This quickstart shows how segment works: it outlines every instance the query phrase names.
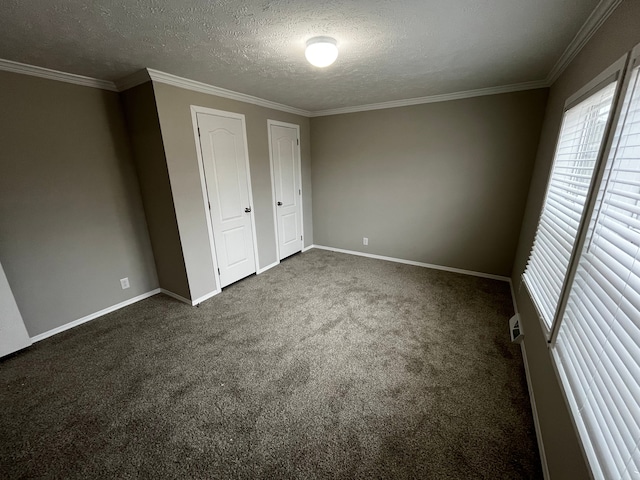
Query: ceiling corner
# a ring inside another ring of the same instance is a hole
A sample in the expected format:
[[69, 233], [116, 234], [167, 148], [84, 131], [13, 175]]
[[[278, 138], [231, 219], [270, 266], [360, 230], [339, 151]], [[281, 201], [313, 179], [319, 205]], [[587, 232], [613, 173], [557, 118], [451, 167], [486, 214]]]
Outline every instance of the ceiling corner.
[[622, 2], [622, 0], [601, 0], [592, 13], [588, 18], [551, 70], [547, 77], [547, 82], [550, 86], [554, 83], [601, 26]]
[[124, 77], [120, 79], [115, 82], [117, 89], [120, 92], [127, 90], [152, 80], [151, 74], [149, 69], [145, 68], [137, 71], [130, 75]]

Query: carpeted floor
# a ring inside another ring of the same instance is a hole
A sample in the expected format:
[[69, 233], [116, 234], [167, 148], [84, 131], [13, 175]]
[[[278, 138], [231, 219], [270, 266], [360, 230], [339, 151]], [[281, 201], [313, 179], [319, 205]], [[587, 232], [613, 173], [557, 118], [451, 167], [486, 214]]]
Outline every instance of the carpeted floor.
[[287, 259], [280, 266], [226, 288], [222, 293], [194, 309], [161, 294], [53, 337], [0, 362], [0, 478], [32, 478], [251, 478], [288, 478], [501, 479], [542, 478], [519, 346], [509, 343], [507, 323], [513, 312], [508, 283], [312, 249]]

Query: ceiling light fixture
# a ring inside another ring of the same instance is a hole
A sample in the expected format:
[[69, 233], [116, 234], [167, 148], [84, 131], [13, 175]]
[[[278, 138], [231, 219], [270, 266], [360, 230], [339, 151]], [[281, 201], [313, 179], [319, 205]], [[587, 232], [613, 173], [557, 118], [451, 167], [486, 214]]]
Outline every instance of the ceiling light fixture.
[[305, 55], [308, 61], [313, 65], [317, 67], [326, 67], [334, 63], [338, 55], [337, 41], [330, 37], [315, 37], [308, 40], [305, 52]]

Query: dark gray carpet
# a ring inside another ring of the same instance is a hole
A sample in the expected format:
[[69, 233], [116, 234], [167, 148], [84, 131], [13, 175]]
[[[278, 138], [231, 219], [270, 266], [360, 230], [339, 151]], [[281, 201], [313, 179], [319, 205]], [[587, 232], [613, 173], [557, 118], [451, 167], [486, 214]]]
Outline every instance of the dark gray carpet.
[[542, 478], [519, 346], [509, 343], [507, 323], [512, 307], [508, 283], [317, 250], [294, 256], [260, 276], [247, 278], [194, 309], [161, 294], [53, 337], [0, 362], [0, 476], [4, 478], [358, 478], [497, 479]]

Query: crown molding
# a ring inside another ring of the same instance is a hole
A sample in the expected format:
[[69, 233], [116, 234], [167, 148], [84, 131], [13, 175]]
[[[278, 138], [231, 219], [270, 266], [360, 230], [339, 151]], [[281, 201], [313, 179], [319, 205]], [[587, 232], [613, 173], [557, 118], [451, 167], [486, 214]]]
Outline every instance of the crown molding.
[[511, 85], [486, 88], [440, 95], [436, 95], [357, 106], [323, 110], [310, 112], [310, 117], [325, 116], [407, 106], [448, 101], [490, 95], [550, 87], [557, 79], [602, 25], [622, 2], [622, 0], [601, 0], [556, 63], [545, 80], [528, 82]]
[[278, 103], [257, 97], [225, 89], [200, 82], [187, 79], [163, 72], [151, 69], [146, 69], [150, 77], [153, 81], [170, 85], [194, 91], [213, 95], [256, 105], [276, 110], [308, 117], [312, 114], [310, 111]]
[[310, 111], [282, 104], [239, 92], [233, 91], [148, 68], [140, 70], [115, 82], [88, 77], [7, 60], [0, 58], [0, 71], [6, 71], [116, 92], [121, 92], [146, 82], [153, 81], [194, 91], [213, 95], [307, 117], [317, 117], [374, 110], [448, 101], [548, 87], [554, 83], [600, 27], [622, 2], [622, 0], [601, 0], [556, 63], [545, 80], [534, 81], [510, 85], [486, 88], [452, 93], [399, 100], [363, 105], [315, 111]]
[[115, 84], [119, 92], [121, 92], [129, 89], [152, 80], [146, 68], [142, 69], [137, 71], [132, 74], [117, 80], [116, 80]]
[[53, 70], [8, 60], [0, 59], [0, 71], [7, 71], [111, 91], [118, 92], [124, 91], [149, 81], [153, 81], [207, 94], [213, 95], [307, 117], [324, 116], [414, 105], [439, 102], [547, 87], [550, 85], [545, 81], [538, 81], [445, 94], [348, 107], [316, 111], [310, 111], [282, 104], [253, 96], [192, 80], [149, 68], [145, 68], [133, 73], [114, 82]]
[[116, 85], [112, 82], [64, 72], [26, 64], [3, 59], [0, 59], [0, 71], [5, 71], [33, 76], [58, 81], [84, 86], [112, 91], [117, 91]]
[[592, 37], [613, 12], [622, 2], [622, 0], [601, 0], [575, 36], [551, 70], [547, 77], [547, 81], [549, 85], [553, 84]]
[[349, 113], [409, 106], [422, 104], [435, 103], [491, 95], [508, 93], [541, 88], [545, 88], [549, 86], [546, 80], [541, 80], [503, 86], [485, 88], [445, 94], [390, 101], [386, 102], [316, 111], [311, 112], [310, 117], [326, 116]]

